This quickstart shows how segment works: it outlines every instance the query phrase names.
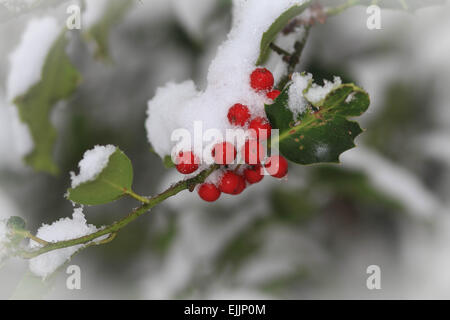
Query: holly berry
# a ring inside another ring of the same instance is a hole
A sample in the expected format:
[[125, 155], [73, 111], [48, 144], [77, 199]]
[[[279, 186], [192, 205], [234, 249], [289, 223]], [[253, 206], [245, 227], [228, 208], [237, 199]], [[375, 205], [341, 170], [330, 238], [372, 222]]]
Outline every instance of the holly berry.
[[249, 125], [249, 129], [251, 129], [254, 131], [251, 131], [252, 136], [258, 140], [267, 140], [271, 135], [271, 131], [272, 127], [267, 119], [261, 117], [257, 117], [251, 121]]
[[256, 166], [252, 166], [244, 170], [244, 176], [248, 183], [253, 184], [260, 182], [264, 177], [264, 176], [261, 171], [262, 171], [262, 166], [260, 165], [254, 165]]
[[214, 184], [207, 183], [203, 183], [200, 187], [199, 186], [198, 193], [201, 199], [208, 202], [213, 202], [220, 198], [221, 192]]
[[242, 152], [245, 163], [249, 164], [250, 165], [256, 165], [260, 163], [264, 158], [265, 154], [265, 150], [261, 143], [260, 143], [256, 140], [248, 140], [245, 144], [242, 149]]
[[227, 194], [237, 195], [243, 191], [245, 187], [245, 180], [240, 176], [234, 172], [232, 171], [227, 171], [222, 177], [219, 186], [220, 191]]
[[273, 90], [267, 93], [267, 97], [272, 100], [275, 100], [281, 93], [281, 91], [277, 90]]
[[252, 73], [250, 77], [251, 83], [251, 87], [256, 91], [267, 91], [271, 90], [274, 84], [274, 78], [271, 72], [265, 68], [259, 68], [252, 72]]
[[266, 171], [272, 176], [276, 178], [282, 178], [286, 176], [288, 172], [288, 163], [286, 159], [284, 157], [280, 156], [272, 156], [267, 159], [267, 160], [265, 164]]
[[237, 190], [232, 194], [234, 195], [238, 195], [240, 194], [245, 190], [246, 186], [246, 180], [243, 178], [245, 177], [239, 176], [239, 182]]
[[194, 153], [190, 151], [185, 151], [187, 152], [180, 152], [177, 157], [175, 162], [176, 164], [176, 168], [180, 173], [185, 174], [190, 174], [194, 172], [198, 169], [198, 160]]
[[234, 105], [229, 109], [228, 114], [227, 116], [229, 121], [232, 125], [241, 126], [245, 126], [245, 125], [250, 118], [250, 112], [247, 106], [238, 103]]
[[236, 149], [234, 145], [228, 142], [222, 142], [224, 143], [219, 143], [215, 145], [212, 151], [212, 155], [216, 163], [220, 165], [225, 165], [232, 164], [233, 162], [236, 158], [237, 153]]

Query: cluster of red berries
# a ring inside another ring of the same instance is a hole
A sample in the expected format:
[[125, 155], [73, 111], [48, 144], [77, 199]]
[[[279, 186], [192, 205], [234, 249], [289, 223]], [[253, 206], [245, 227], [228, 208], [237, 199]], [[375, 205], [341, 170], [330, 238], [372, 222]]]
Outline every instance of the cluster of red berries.
[[[271, 135], [271, 126], [268, 120], [262, 117], [257, 117], [251, 120], [251, 114], [248, 107], [238, 102], [229, 109], [227, 117], [230, 124], [237, 126], [244, 127], [248, 125], [251, 133], [250, 138], [242, 148], [241, 153], [246, 164], [242, 175], [232, 170], [227, 170], [222, 176], [217, 186], [211, 183], [205, 183], [200, 186], [198, 190], [199, 196], [204, 200], [210, 202], [216, 201], [222, 193], [237, 195], [242, 193], [248, 184], [254, 184], [260, 182], [264, 176], [264, 168], [267, 173], [276, 178], [282, 178], [286, 176], [288, 169], [288, 164], [285, 158], [281, 156], [272, 156], [265, 160], [264, 167], [262, 163], [265, 153], [264, 148], [260, 142], [268, 139]], [[274, 78], [271, 72], [264, 68], [258, 68], [250, 75], [250, 85], [256, 92], [263, 93], [270, 99], [275, 100], [280, 94], [280, 90], [273, 90]], [[228, 142], [225, 142], [214, 145], [212, 153], [215, 163], [226, 166], [233, 163], [237, 155], [237, 151], [234, 145]], [[180, 152], [176, 160], [176, 167], [179, 172], [183, 174], [190, 174], [196, 171], [199, 167], [199, 162], [197, 158], [191, 150], [186, 152]]]

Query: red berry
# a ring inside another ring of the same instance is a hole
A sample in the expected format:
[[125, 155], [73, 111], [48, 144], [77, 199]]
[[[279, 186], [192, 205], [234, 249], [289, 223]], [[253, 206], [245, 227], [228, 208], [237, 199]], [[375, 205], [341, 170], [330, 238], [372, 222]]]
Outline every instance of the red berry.
[[267, 97], [272, 100], [275, 100], [281, 93], [282, 92], [278, 90], [274, 90], [272, 91], [271, 91], [267, 93]]
[[237, 190], [232, 194], [234, 195], [238, 195], [240, 194], [245, 190], [246, 186], [246, 182], [244, 178], [245, 177], [239, 176], [239, 182]]
[[196, 156], [190, 151], [186, 151], [188, 152], [180, 152], [176, 159], [176, 168], [180, 173], [185, 174], [190, 174], [194, 172], [198, 169], [198, 162], [199, 162]]
[[251, 133], [252, 137], [257, 139], [260, 140], [267, 140], [271, 135], [271, 131], [272, 127], [267, 119], [261, 117], [257, 117], [251, 121], [249, 125], [249, 129], [252, 129]]
[[264, 158], [265, 154], [265, 150], [263, 146], [258, 141], [254, 140], [248, 140], [245, 144], [242, 149], [242, 152], [245, 163], [249, 164], [250, 165], [255, 165], [260, 163]]
[[250, 117], [250, 112], [247, 106], [238, 103], [234, 105], [229, 109], [228, 114], [227, 116], [229, 121], [232, 125], [241, 126], [245, 126]]
[[[219, 186], [220, 191], [227, 194], [231, 194], [234, 195], [239, 193], [243, 191], [242, 184], [242, 180], [244, 180], [243, 178], [232, 171], [227, 171], [222, 177]], [[244, 183], [245, 185], [245, 180]]]
[[259, 68], [254, 71], [253, 72], [250, 77], [251, 82], [251, 86], [254, 90], [259, 91], [267, 91], [271, 90], [274, 84], [274, 78], [271, 72], [265, 68]]
[[248, 183], [253, 184], [260, 182], [264, 177], [264, 176], [261, 171], [262, 171], [262, 167], [261, 165], [258, 165], [250, 167], [244, 170], [244, 177], [245, 177]]
[[286, 159], [284, 157], [280, 156], [272, 156], [270, 157], [269, 157], [265, 164], [266, 171], [272, 176], [276, 178], [281, 178], [285, 177], [288, 171], [288, 163]]
[[212, 151], [212, 156], [214, 157], [215, 163], [219, 164], [220, 165], [225, 165], [232, 164], [236, 157], [237, 153], [236, 149], [233, 144], [232, 144], [228, 142], [224, 142], [215, 145]]
[[199, 187], [198, 192], [199, 196], [205, 201], [209, 202], [213, 202], [217, 200], [220, 196], [221, 195], [221, 191], [213, 184], [206, 183], [204, 184], [203, 184]]

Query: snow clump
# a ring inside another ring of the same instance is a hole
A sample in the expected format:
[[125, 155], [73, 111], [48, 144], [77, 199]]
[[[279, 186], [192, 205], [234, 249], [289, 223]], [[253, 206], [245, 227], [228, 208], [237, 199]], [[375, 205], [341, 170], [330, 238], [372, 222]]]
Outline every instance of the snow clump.
[[[53, 242], [69, 240], [91, 234], [99, 230], [93, 225], [88, 224], [81, 208], [75, 208], [72, 219], [68, 218], [61, 219], [49, 225], [44, 224], [38, 231], [36, 236], [48, 242]], [[29, 267], [31, 272], [38, 276], [45, 278], [52, 274], [54, 272], [68, 260], [80, 249], [85, 245], [77, 245], [71, 247], [55, 250], [41, 255], [31, 259], [29, 263]], [[37, 248], [42, 246], [36, 242], [32, 240], [30, 242], [30, 248]]]
[[[293, 6], [303, 4], [306, 0], [233, 0], [233, 25], [226, 41], [219, 47], [216, 58], [212, 62], [209, 69], [206, 90], [199, 91], [191, 80], [180, 84], [170, 83], [164, 87], [157, 90], [155, 97], [148, 102], [148, 115], [146, 126], [149, 141], [158, 155], [162, 158], [173, 154], [174, 147], [178, 144], [170, 138], [174, 131], [181, 128], [187, 130], [195, 141], [202, 138], [194, 135], [194, 123], [201, 122], [203, 133], [210, 129], [218, 130], [226, 137], [225, 129], [234, 129], [227, 119], [228, 110], [237, 102], [248, 106], [252, 117], [265, 117], [264, 105], [272, 102], [265, 93], [257, 92], [250, 87], [250, 74], [254, 71], [256, 62], [259, 56], [262, 36], [280, 15]], [[243, 145], [235, 145], [239, 151]], [[197, 154], [195, 155], [202, 159], [203, 154]]]
[[107, 166], [109, 162], [110, 157], [118, 148], [112, 145], [102, 146], [97, 145], [93, 149], [86, 151], [83, 158], [79, 163], [80, 172], [77, 176], [74, 172], [70, 172], [72, 184], [71, 185], [73, 189], [84, 183], [95, 180]]

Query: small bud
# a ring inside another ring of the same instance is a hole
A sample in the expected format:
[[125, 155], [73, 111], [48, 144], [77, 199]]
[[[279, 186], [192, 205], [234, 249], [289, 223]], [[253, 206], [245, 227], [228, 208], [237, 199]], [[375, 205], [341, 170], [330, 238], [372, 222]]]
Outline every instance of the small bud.
[[7, 227], [12, 230], [21, 231], [25, 230], [26, 224], [25, 220], [20, 217], [16, 216], [13, 216], [9, 218], [7, 222]]

